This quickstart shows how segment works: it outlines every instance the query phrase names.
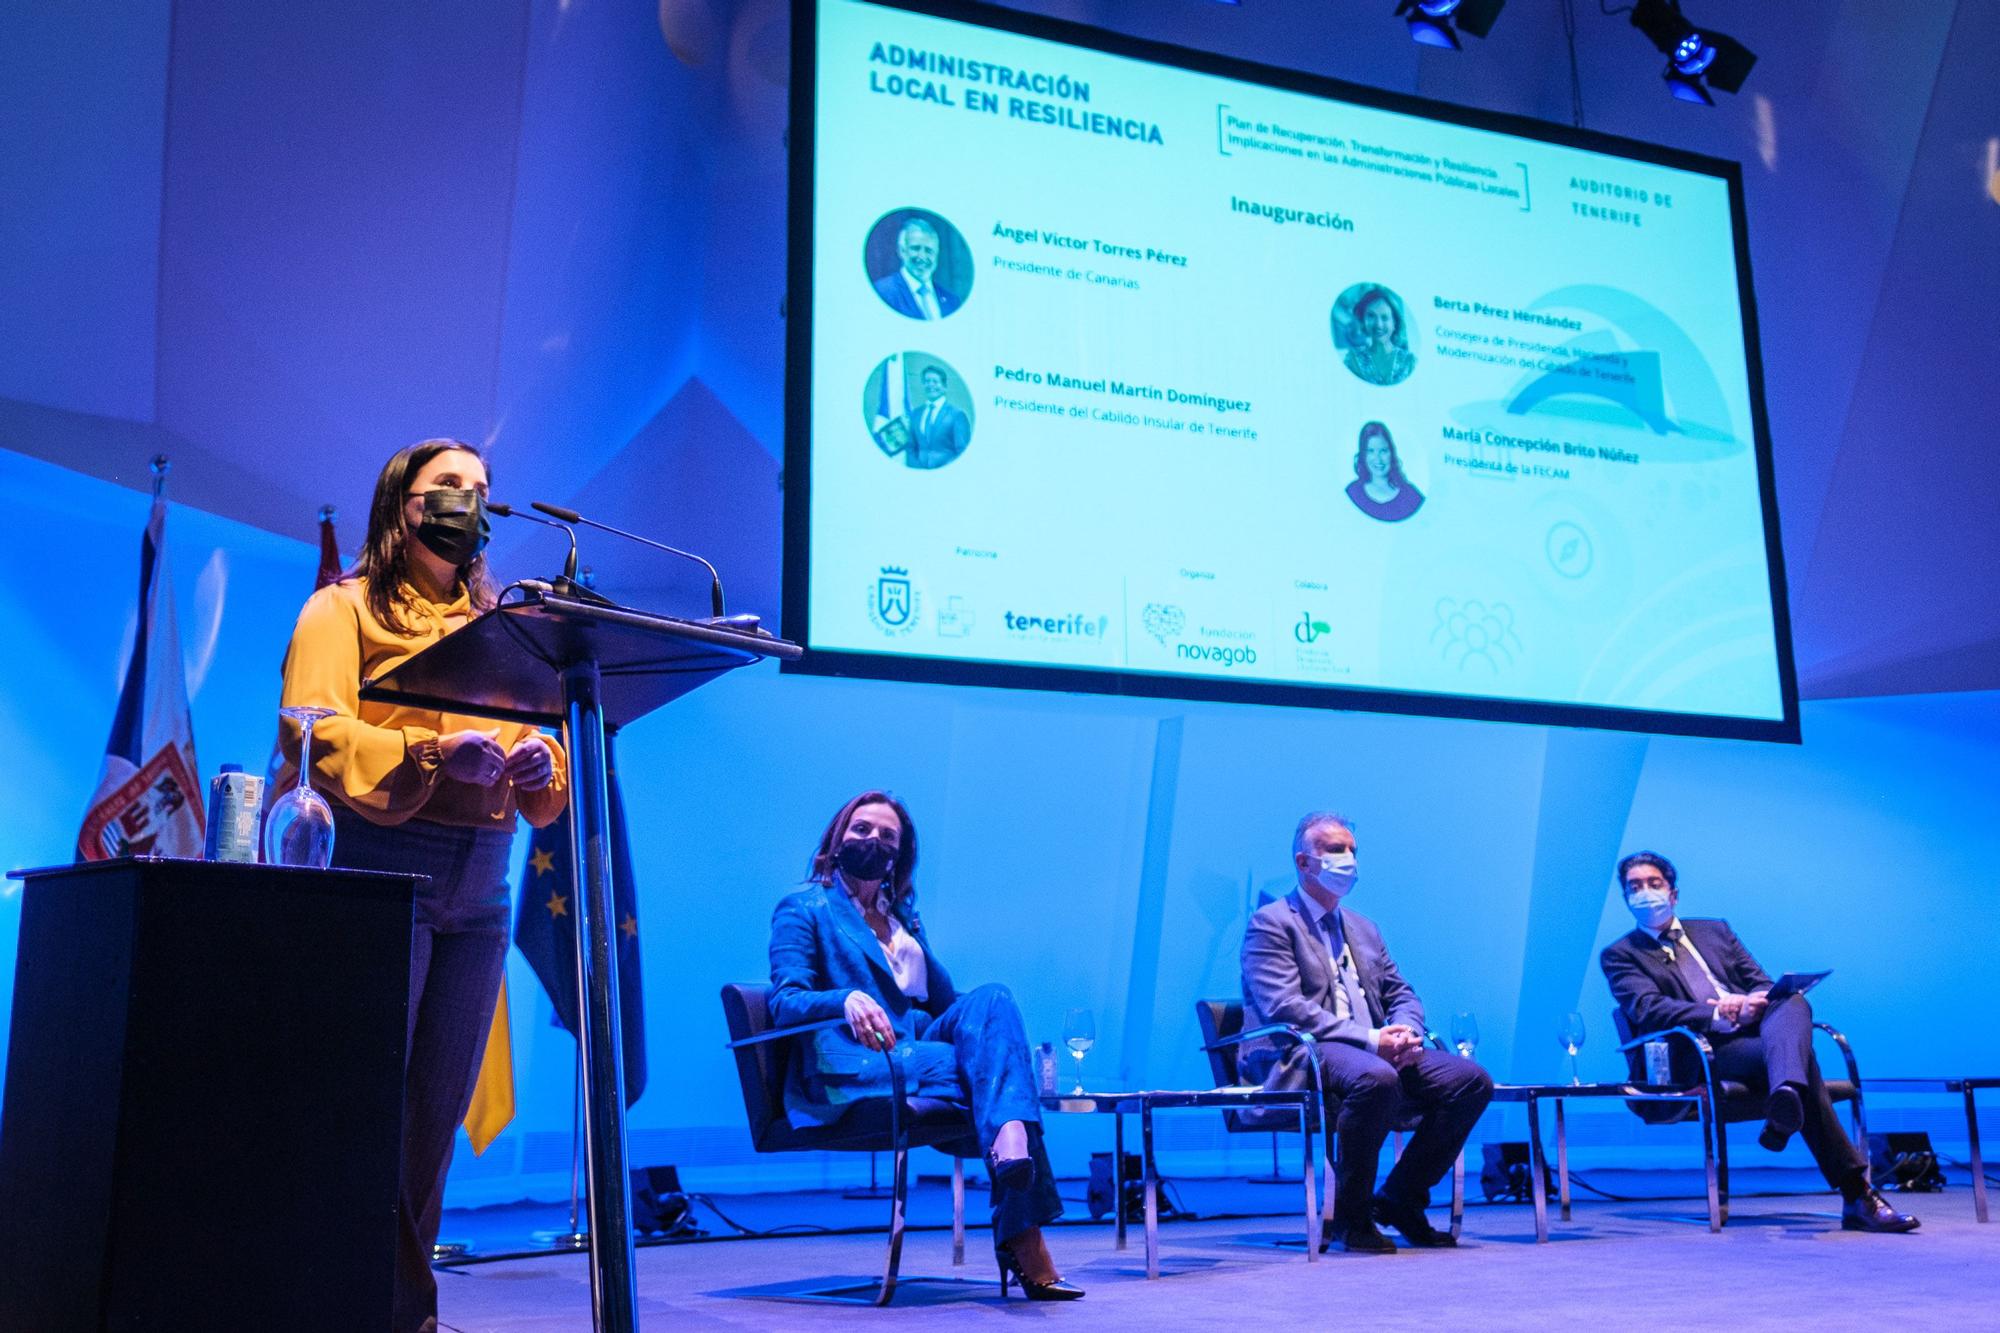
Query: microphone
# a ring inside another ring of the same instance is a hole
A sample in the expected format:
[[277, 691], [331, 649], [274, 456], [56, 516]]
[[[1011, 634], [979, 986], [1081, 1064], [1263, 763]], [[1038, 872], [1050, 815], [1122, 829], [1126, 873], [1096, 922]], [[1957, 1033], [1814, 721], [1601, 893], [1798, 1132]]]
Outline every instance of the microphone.
[[485, 506], [488, 512], [501, 517], [517, 518], [561, 531], [568, 537], [569, 551], [565, 562], [562, 579], [566, 584], [574, 584], [576, 580], [578, 557], [578, 548], [574, 530], [564, 523], [554, 522], [518, 511], [508, 505], [489, 501]]
[[565, 523], [592, 527], [700, 564], [711, 574], [712, 616], [718, 620], [724, 619], [724, 597], [722, 584], [715, 566], [702, 556], [601, 522], [585, 518], [575, 510], [536, 501], [531, 503], [533, 508]]

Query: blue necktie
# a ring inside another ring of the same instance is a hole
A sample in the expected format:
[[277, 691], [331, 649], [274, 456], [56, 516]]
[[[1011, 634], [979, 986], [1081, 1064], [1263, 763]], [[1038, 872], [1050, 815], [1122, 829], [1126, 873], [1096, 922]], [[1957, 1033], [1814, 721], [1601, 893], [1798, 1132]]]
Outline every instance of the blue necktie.
[[1691, 948], [1686, 941], [1685, 931], [1671, 928], [1664, 937], [1670, 961], [1688, 989], [1691, 998], [1697, 1001], [1720, 995], [1720, 991], [1695, 958]]

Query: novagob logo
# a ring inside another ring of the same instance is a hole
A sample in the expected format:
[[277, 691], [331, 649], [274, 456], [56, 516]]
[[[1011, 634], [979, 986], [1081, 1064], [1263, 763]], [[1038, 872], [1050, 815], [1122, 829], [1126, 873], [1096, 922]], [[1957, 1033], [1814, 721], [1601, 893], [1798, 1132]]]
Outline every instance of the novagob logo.
[[1045, 637], [1073, 637], [1103, 639], [1110, 619], [1104, 615], [1091, 616], [1079, 613], [1058, 616], [1026, 615], [1010, 611], [1003, 613], [1003, 622], [1009, 632], [1019, 635], [1031, 635]]
[[1175, 645], [1176, 654], [1179, 659], [1207, 664], [1216, 668], [1226, 670], [1253, 664], [1258, 660], [1255, 648], [1247, 646], [1212, 646], [1204, 644], [1180, 643]]

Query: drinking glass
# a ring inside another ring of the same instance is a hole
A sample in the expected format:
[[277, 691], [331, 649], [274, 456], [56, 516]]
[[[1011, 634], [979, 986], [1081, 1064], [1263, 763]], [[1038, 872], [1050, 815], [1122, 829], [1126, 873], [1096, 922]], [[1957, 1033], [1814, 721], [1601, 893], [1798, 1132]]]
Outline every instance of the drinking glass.
[[1581, 1082], [1578, 1070], [1577, 1057], [1586, 1035], [1583, 1017], [1580, 1013], [1572, 1011], [1564, 1015], [1559, 1026], [1558, 1035], [1559, 1043], [1569, 1056], [1572, 1079], [1572, 1086], [1580, 1086]]
[[1095, 1025], [1093, 1012], [1086, 1008], [1070, 1009], [1065, 1016], [1064, 1031], [1065, 1045], [1077, 1061], [1075, 1094], [1083, 1094], [1085, 1090], [1082, 1077], [1084, 1056], [1095, 1043]]
[[1476, 1016], [1468, 1011], [1460, 1011], [1454, 1015], [1451, 1024], [1451, 1039], [1454, 1047], [1463, 1058], [1472, 1059], [1480, 1036]]
[[313, 725], [318, 719], [333, 715], [334, 709], [308, 706], [281, 707], [280, 714], [299, 723], [301, 730], [299, 774], [297, 784], [273, 802], [266, 815], [263, 836], [263, 860], [268, 864], [317, 868], [329, 867], [335, 834], [333, 812], [327, 801], [313, 790], [309, 782]]

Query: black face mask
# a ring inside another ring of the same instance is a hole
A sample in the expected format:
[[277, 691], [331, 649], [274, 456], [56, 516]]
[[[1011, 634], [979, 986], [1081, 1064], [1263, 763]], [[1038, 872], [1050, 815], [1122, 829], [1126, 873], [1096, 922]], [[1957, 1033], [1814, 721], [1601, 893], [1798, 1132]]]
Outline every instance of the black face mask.
[[871, 882], [881, 880], [893, 865], [894, 851], [882, 841], [873, 837], [844, 841], [837, 852], [837, 863], [843, 874], [852, 879]]
[[414, 535], [424, 546], [440, 558], [462, 567], [478, 556], [487, 544], [490, 536], [490, 522], [483, 497], [473, 489], [436, 489], [423, 493], [424, 515]]

